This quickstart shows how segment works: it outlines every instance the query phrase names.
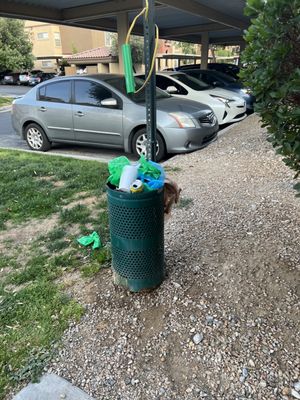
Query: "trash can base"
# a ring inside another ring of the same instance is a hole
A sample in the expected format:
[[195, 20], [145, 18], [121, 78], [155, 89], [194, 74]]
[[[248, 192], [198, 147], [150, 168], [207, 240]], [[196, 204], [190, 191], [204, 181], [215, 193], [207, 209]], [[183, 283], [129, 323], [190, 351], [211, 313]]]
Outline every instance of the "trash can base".
[[115, 271], [113, 267], [112, 266], [113, 276], [113, 281], [115, 285], [120, 286], [121, 286], [127, 289], [131, 292], [136, 292], [134, 293], [145, 291], [149, 291], [153, 290], [159, 286], [160, 286], [164, 279], [164, 274], [150, 278], [144, 279], [129, 279], [120, 275], [119, 273]]

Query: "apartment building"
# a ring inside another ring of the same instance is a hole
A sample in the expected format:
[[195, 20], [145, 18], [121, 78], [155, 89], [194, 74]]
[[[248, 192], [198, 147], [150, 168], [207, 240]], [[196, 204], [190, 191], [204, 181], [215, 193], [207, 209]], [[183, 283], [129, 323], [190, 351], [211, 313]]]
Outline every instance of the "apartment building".
[[109, 39], [109, 34], [105, 32], [79, 28], [32, 21], [25, 21], [25, 30], [28, 32], [33, 44], [33, 53], [36, 59], [35, 62], [34, 69], [40, 69], [46, 72], [54, 72], [58, 71], [61, 59], [76, 53], [95, 48], [105, 46]]

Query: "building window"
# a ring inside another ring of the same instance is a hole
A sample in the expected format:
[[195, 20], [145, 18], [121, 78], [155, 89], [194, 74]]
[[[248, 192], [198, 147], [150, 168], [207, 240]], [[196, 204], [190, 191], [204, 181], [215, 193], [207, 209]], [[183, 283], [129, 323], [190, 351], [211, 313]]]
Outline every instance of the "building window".
[[40, 40], [48, 40], [49, 38], [48, 32], [40, 32], [38, 33], [37, 34], [37, 39]]
[[54, 34], [55, 46], [57, 47], [61, 47], [61, 39], [60, 34], [59, 32], [55, 32]]
[[110, 32], [105, 32], [105, 45], [106, 47], [110, 47], [112, 46], [112, 42], [113, 34]]
[[50, 68], [53, 67], [53, 64], [51, 60], [45, 60], [41, 62], [42, 66], [42, 67], [46, 68]]

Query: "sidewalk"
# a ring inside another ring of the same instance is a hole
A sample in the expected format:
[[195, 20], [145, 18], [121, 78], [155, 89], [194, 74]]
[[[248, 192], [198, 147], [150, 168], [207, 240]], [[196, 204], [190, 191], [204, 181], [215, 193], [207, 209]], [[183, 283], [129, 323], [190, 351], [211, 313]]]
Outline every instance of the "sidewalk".
[[41, 378], [40, 383], [30, 384], [18, 393], [12, 400], [75, 400], [94, 400], [81, 390], [75, 387], [70, 383], [64, 379], [57, 376], [53, 374], [46, 374]]

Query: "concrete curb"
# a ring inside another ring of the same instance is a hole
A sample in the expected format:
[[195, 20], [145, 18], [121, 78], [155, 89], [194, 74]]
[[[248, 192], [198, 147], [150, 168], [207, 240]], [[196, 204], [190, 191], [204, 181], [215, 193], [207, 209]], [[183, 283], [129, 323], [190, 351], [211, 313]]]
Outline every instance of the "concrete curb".
[[11, 105], [7, 106], [0, 107], [0, 113], [8, 112], [11, 111], [12, 107]]
[[52, 152], [39, 152], [27, 149], [0, 146], [0, 150], [5, 150], [19, 151], [36, 154], [48, 156], [56, 156], [76, 159], [90, 161], [96, 161], [104, 163], [108, 163], [110, 159], [98, 158], [90, 156], [78, 155], [69, 154]]

